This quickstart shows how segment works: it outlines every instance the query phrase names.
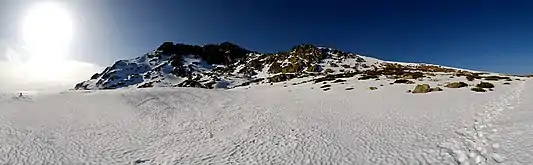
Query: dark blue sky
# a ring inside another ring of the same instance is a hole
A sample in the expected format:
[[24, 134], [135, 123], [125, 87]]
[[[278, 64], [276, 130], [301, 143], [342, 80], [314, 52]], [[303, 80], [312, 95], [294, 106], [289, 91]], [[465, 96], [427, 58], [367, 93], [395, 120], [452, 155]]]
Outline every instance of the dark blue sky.
[[[267, 52], [284, 51], [295, 45], [302, 43], [309, 43], [337, 48], [346, 51], [351, 51], [386, 60], [431, 63], [473, 69], [511, 73], [533, 73], [533, 2], [525, 0], [518, 1], [476, 0], [463, 1], [421, 0], [404, 1], [388, 0], [359, 1], [355, 0], [304, 1], [300, 0], [148, 0], [129, 0], [127, 1], [71, 1], [69, 6], [75, 16], [77, 29], [76, 38], [71, 58], [107, 65], [118, 59], [136, 57], [154, 49], [163, 41], [174, 41], [195, 44], [203, 44], [230, 41], [249, 49]], [[14, 0], [0, 1], [0, 6], [11, 6], [12, 10], [23, 7], [25, 3]], [[17, 13], [4, 11], [3, 16], [0, 20], [4, 26], [10, 18], [8, 13]], [[10, 41], [9, 28], [5, 26], [1, 36]], [[10, 1], [17, 4], [6, 5]]]

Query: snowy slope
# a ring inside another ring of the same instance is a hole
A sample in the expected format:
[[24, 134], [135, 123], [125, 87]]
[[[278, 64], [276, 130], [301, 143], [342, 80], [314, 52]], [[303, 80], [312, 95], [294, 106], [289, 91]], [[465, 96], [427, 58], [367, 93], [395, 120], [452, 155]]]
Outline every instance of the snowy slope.
[[[7, 95], [0, 102], [0, 164], [468, 164], [533, 164], [533, 137], [530, 130], [532, 124], [533, 92], [533, 81], [512, 81], [510, 85], [503, 85], [502, 81], [493, 82], [496, 86], [492, 92], [476, 93], [466, 88], [451, 89], [423, 94], [405, 93], [417, 84], [388, 84], [394, 80], [387, 79], [363, 81], [353, 77], [342, 83], [330, 83], [331, 89], [325, 92], [320, 88], [323, 84], [306, 83], [298, 85], [289, 85], [304, 80], [296, 78], [285, 83], [265, 84], [227, 90], [213, 90], [193, 88], [169, 88], [125, 89], [102, 91], [71, 91], [58, 94], [34, 94], [20, 98]], [[465, 81], [462, 77], [437, 76], [441, 81], [422, 80], [416, 83], [427, 83], [433, 86], [449, 81]], [[378, 86], [378, 90], [370, 91], [368, 86]], [[480, 80], [474, 80], [471, 84], [479, 83]]]
[[470, 73], [477, 73], [477, 72], [428, 64], [406, 63], [383, 61], [378, 59], [357, 54], [324, 47], [319, 47], [312, 45], [298, 45], [287, 51], [275, 53], [259, 53], [247, 50], [231, 43], [226, 43], [199, 46], [195, 45], [177, 44], [166, 42], [156, 50], [142, 56], [128, 60], [120, 60], [100, 73], [95, 74], [90, 80], [84, 81], [76, 85], [74, 89], [83, 90], [129, 88], [165, 87], [184, 87], [213, 88], [218, 87], [229, 88], [259, 84], [280, 82], [296, 78], [315, 76], [324, 76], [330, 74], [343, 74], [348, 73], [354, 76], [382, 70], [390, 64], [402, 65], [404, 70], [420, 71], [420, 66], [430, 66], [437, 69], [445, 68], [447, 72], [453, 72], [466, 71]]

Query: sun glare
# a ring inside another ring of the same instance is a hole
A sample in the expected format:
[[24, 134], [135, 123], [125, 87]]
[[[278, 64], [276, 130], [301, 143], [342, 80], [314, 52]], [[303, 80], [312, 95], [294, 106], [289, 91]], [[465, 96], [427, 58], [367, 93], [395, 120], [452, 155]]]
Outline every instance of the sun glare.
[[72, 20], [70, 15], [66, 8], [59, 3], [53, 2], [40, 2], [32, 5], [29, 9], [24, 18], [24, 21], [22, 27], [22, 38], [26, 48], [31, 55], [33, 59], [46, 60], [60, 60], [64, 58], [67, 49], [72, 37]]

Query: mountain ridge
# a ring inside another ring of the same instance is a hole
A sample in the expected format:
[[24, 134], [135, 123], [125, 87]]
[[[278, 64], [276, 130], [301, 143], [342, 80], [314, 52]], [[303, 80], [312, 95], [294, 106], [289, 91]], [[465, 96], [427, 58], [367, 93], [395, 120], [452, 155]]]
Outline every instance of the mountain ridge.
[[273, 53], [262, 53], [246, 49], [230, 42], [224, 42], [217, 44], [194, 45], [170, 42], [164, 42], [155, 50], [138, 57], [127, 60], [119, 60], [99, 73], [94, 74], [90, 79], [77, 84], [73, 89], [80, 90], [109, 89], [125, 88], [170, 87], [226, 88], [231, 88], [249, 85], [253, 83], [275, 83], [297, 78], [310, 77], [351, 77], [358, 76], [363, 79], [367, 76], [386, 76], [390, 78], [410, 78], [415, 79], [423, 77], [431, 72], [444, 72], [480, 78], [480, 73], [468, 70], [446, 67], [430, 64], [392, 62], [343, 51], [337, 49], [306, 44], [296, 45], [289, 50]]

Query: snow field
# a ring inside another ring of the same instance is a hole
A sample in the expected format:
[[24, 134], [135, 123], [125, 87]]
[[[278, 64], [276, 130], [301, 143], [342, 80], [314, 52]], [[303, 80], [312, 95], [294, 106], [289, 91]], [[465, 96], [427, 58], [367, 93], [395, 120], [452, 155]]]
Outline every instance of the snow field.
[[[475, 93], [466, 88], [456, 89], [443, 88], [446, 91], [415, 95], [405, 92], [415, 86], [402, 84], [389, 85], [389, 80], [376, 80], [360, 81], [348, 78], [346, 84], [332, 84], [331, 90], [325, 91], [319, 88], [324, 84], [312, 84], [290, 85], [299, 80], [271, 85], [265, 84], [228, 90], [211, 90], [191, 88], [161, 88], [130, 90], [94, 91], [71, 91], [58, 94], [31, 94], [27, 98], [3, 97], [0, 101], [0, 164], [224, 164], [498, 164], [529, 164], [532, 160], [533, 140], [530, 132], [532, 111], [531, 96], [527, 91], [533, 89], [532, 81], [513, 81], [512, 85], [506, 86], [496, 83], [495, 92]], [[377, 86], [379, 90], [369, 91], [368, 86]], [[434, 87], [438, 82], [418, 82], [429, 83]], [[344, 90], [352, 86], [354, 90]]]

